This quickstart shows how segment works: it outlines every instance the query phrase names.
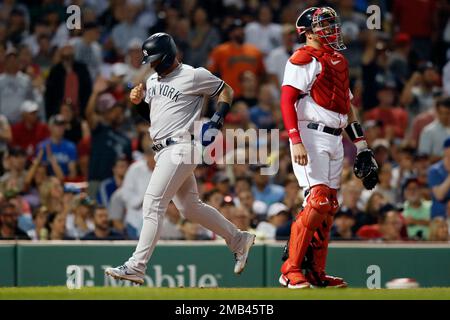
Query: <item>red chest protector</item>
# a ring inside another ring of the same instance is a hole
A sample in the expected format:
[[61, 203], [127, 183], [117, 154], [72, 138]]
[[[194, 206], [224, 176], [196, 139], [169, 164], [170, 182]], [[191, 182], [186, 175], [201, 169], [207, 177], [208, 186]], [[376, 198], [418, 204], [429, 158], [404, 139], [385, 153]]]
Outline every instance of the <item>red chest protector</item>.
[[304, 46], [296, 51], [289, 59], [291, 63], [298, 65], [304, 65], [310, 63], [314, 56], [320, 63], [322, 68], [320, 73], [314, 82], [309, 94], [317, 104], [329, 110], [343, 114], [347, 114], [350, 109], [349, 82], [348, 63], [343, 55], [334, 51], [325, 49], [321, 51], [310, 46]]

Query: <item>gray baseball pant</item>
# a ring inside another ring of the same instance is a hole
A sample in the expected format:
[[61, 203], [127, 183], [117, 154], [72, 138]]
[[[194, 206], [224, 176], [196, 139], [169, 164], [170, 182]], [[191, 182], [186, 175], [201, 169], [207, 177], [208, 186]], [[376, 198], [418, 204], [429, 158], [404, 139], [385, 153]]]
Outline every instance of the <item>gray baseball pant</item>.
[[144, 197], [143, 206], [143, 225], [135, 252], [126, 264], [131, 269], [144, 274], [149, 260], [159, 239], [164, 215], [171, 200], [183, 216], [190, 221], [200, 224], [223, 238], [232, 252], [237, 251], [241, 237], [241, 232], [216, 209], [202, 202], [199, 198], [196, 180], [193, 172], [196, 167], [196, 163], [185, 163], [181, 160], [188, 158], [195, 148], [192, 143], [180, 143], [165, 147], [155, 155], [156, 164]]

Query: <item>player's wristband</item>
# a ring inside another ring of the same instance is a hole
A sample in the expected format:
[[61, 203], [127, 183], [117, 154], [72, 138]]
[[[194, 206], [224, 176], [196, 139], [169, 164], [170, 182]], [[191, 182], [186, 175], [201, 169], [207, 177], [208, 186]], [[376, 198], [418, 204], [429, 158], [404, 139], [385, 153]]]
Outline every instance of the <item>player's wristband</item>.
[[359, 140], [363, 140], [364, 138], [364, 134], [361, 125], [357, 122], [353, 122], [349, 124], [348, 124], [345, 130], [352, 141], [355, 142]]
[[357, 152], [359, 153], [360, 151], [368, 148], [367, 142], [366, 142], [363, 131], [361, 125], [357, 122], [352, 122], [344, 129], [347, 133], [352, 142], [354, 143], [357, 148]]
[[302, 143], [302, 140], [299, 131], [297, 129], [293, 128], [288, 131], [288, 135], [292, 143], [293, 144], [297, 144]]
[[211, 123], [212, 122], [216, 124], [216, 128], [220, 129], [223, 125], [225, 116], [230, 110], [231, 109], [230, 104], [222, 101], [217, 104], [217, 110], [214, 114], [211, 119]]

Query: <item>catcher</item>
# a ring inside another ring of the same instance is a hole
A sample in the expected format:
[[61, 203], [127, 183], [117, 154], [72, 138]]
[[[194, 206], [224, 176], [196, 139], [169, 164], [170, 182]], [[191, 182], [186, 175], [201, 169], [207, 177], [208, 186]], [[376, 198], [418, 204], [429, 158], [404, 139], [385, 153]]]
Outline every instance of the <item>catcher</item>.
[[291, 288], [328, 287], [346, 287], [347, 283], [341, 278], [326, 275], [325, 270], [329, 235], [333, 222], [333, 218], [339, 207], [337, 192], [339, 188], [344, 156], [342, 141], [342, 131], [346, 132], [357, 148], [357, 155], [354, 166], [354, 173], [363, 183], [366, 189], [373, 189], [378, 181], [378, 167], [372, 152], [368, 147], [351, 102], [352, 96], [349, 86], [348, 63], [339, 51], [345, 49], [341, 35], [339, 17], [331, 7], [312, 7], [301, 13], [297, 20], [296, 25], [299, 35], [306, 37], [306, 45], [295, 51], [287, 62], [281, 92], [281, 106], [285, 127], [289, 135], [293, 169], [301, 187], [305, 189], [304, 207], [293, 222], [279, 281], [281, 285]]

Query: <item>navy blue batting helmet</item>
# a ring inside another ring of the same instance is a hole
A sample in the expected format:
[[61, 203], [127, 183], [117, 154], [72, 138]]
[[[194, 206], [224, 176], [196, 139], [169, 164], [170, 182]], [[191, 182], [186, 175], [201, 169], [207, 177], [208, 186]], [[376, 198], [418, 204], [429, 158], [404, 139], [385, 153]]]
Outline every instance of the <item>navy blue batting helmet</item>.
[[177, 52], [177, 48], [175, 43], [173, 39], [169, 34], [165, 33], [155, 33], [147, 39], [144, 42], [142, 46], [143, 58], [142, 64], [151, 63], [160, 60], [159, 64], [155, 67], [155, 71], [159, 74], [163, 73], [166, 70], [172, 65], [176, 57]]

